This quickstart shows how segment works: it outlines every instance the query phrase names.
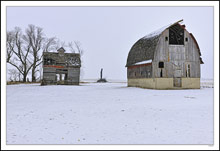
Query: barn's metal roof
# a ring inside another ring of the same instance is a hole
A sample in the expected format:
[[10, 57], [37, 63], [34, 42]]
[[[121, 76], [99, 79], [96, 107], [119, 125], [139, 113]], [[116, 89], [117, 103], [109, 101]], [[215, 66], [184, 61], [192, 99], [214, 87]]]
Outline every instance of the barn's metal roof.
[[[181, 25], [183, 20], [180, 20], [176, 22], [163, 27], [158, 30], [151, 33], [138, 40], [132, 47], [128, 55], [126, 67], [130, 66], [135, 65], [135, 63], [141, 62], [147, 60], [153, 60], [155, 50], [161, 34], [168, 28], [169, 28], [174, 25], [179, 24]], [[200, 55], [201, 55], [199, 47], [198, 47]], [[182, 25], [183, 28], [186, 26]], [[202, 60], [201, 61], [202, 63]]]
[[152, 59], [153, 60], [155, 50], [160, 36], [163, 32], [164, 31], [171, 26], [178, 23], [182, 22], [182, 20], [179, 21], [161, 28], [160, 29], [149, 34], [138, 40], [132, 47], [128, 55], [126, 67], [134, 65], [135, 63], [143, 61]]

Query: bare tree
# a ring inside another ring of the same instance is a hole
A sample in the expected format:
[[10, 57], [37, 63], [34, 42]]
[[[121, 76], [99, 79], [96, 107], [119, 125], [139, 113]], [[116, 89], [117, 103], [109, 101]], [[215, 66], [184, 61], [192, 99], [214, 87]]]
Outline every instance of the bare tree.
[[55, 40], [56, 45], [55, 46], [55, 50], [57, 50], [62, 47], [64, 48], [68, 46], [66, 45], [65, 41], [61, 41], [58, 39]]
[[11, 80], [9, 81], [15, 81], [19, 80], [19, 74], [18, 70], [14, 69], [9, 69], [8, 75], [9, 74], [10, 75], [9, 79]]
[[42, 79], [43, 70], [42, 63], [39, 67], [38, 72], [39, 72], [39, 76], [38, 80], [41, 81]]
[[7, 49], [7, 56], [6, 60], [8, 63], [11, 58], [13, 54], [13, 51], [12, 50], [14, 49], [15, 45], [14, 33], [11, 31], [9, 32], [7, 32], [7, 38], [6, 43], [7, 47], [6, 45]]
[[70, 42], [69, 41], [68, 46], [70, 49], [72, 53], [79, 53], [80, 57], [81, 64], [80, 73], [80, 77], [82, 80], [82, 78], [84, 74], [82, 63], [83, 62], [83, 58], [82, 57], [84, 53], [84, 51], [82, 47], [80, 42], [78, 41], [72, 41], [74, 42]]
[[31, 53], [33, 57], [32, 64], [32, 82], [36, 82], [36, 75], [35, 77], [36, 72], [36, 68], [41, 64], [42, 60], [42, 55], [40, 55], [40, 50], [42, 49], [43, 45], [44, 38], [43, 29], [34, 25], [29, 25], [27, 29], [26, 28], [26, 33], [23, 37], [24, 41], [25, 39], [26, 44], [31, 46]]
[[44, 52], [48, 52], [55, 47], [56, 41], [55, 42], [55, 37], [50, 38], [46, 38], [45, 34], [43, 33], [43, 29], [34, 25], [29, 25], [27, 29], [26, 28], [26, 33], [23, 37], [27, 44], [31, 46], [31, 53], [33, 57], [33, 60], [32, 65], [33, 63], [32, 70], [32, 82], [36, 82], [36, 75], [38, 66], [42, 63], [42, 51]]
[[29, 55], [31, 47], [30, 45], [24, 45], [24, 42], [22, 38], [22, 32], [20, 28], [16, 27], [15, 28], [13, 31], [7, 32], [7, 54], [7, 62], [13, 66], [22, 74], [23, 78], [23, 82], [26, 82], [27, 75], [30, 70], [31, 69], [33, 65], [32, 65], [30, 60], [29, 59]]
[[75, 50], [73, 42], [69, 42], [68, 44], [68, 48], [69, 47], [71, 52], [74, 53], [75, 53]]
[[50, 38], [45, 39], [45, 41], [43, 47], [43, 52], [50, 52], [52, 50], [56, 49], [56, 38], [54, 37]]
[[81, 43], [78, 41], [74, 41], [74, 42], [76, 49], [80, 55], [81, 58], [82, 56], [84, 52], [84, 51], [81, 46]]
[[81, 58], [82, 54], [83, 56], [84, 51], [82, 47], [81, 48], [81, 43], [78, 41], [72, 41], [74, 42], [69, 42], [67, 46], [68, 47], [69, 47], [71, 52], [74, 53], [79, 53]]

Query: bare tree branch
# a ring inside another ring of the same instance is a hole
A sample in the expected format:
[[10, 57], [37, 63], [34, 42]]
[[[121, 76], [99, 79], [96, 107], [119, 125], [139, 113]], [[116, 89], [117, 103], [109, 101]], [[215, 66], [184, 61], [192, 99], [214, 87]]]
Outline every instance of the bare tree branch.
[[83, 55], [84, 51], [81, 46], [80, 42], [78, 41], [74, 41], [75, 46], [77, 50], [80, 55], [80, 57]]
[[57, 38], [53, 37], [51, 38], [46, 39], [46, 42], [44, 42], [43, 51], [44, 52], [48, 52], [52, 50], [52, 48], [53, 50], [56, 44], [56, 40], [55, 42], [56, 39]]
[[69, 42], [68, 45], [68, 46], [73, 54], [74, 52], [75, 54], [75, 50], [74, 47], [73, 42]]
[[7, 32], [7, 48], [8, 52], [14, 53], [12, 54], [14, 55], [9, 55], [10, 53], [8, 55], [8, 63], [15, 67], [18, 71], [19, 73], [23, 75], [23, 82], [26, 82], [26, 78], [29, 71], [32, 67], [33, 66], [29, 65], [28, 60], [30, 49], [26, 49], [25, 45], [22, 38], [23, 35], [21, 29], [17, 27], [15, 27], [15, 28], [13, 31]]

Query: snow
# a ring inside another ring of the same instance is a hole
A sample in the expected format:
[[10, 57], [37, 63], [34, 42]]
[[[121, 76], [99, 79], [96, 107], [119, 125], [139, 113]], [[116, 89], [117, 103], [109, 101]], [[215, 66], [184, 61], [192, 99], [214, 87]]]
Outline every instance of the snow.
[[143, 64], [152, 63], [152, 59], [148, 60], [147, 60], [135, 63], [134, 65], [139, 65]]
[[160, 90], [144, 89], [132, 87], [127, 87], [127, 84], [123, 82], [119, 83], [83, 83], [79, 86], [41, 86], [38, 84], [7, 85], [7, 144], [213, 144], [213, 88], [203, 87], [201, 89], [179, 90]]
[[142, 38], [145, 39], [151, 38], [157, 36], [158, 36], [166, 29], [172, 25], [173, 24], [168, 24], [170, 25], [167, 25], [159, 29], [148, 34], [144, 37]]
[[[144, 37], [142, 38], [145, 39], [151, 38], [157, 36], [158, 36], [165, 30], [174, 24], [177, 23], [177, 22], [173, 23], [172, 23], [161, 28], [157, 30], [150, 33]], [[182, 21], [178, 21], [179, 24], [183, 24], [183, 22]]]

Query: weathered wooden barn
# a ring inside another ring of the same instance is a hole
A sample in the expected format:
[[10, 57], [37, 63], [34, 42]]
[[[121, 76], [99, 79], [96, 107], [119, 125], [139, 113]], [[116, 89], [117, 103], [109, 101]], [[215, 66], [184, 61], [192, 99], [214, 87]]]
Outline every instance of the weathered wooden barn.
[[57, 85], [61, 84], [62, 85], [79, 85], [80, 75], [80, 69], [81, 65], [80, 54], [78, 53], [65, 53], [65, 50], [62, 46], [61, 48], [56, 51], [58, 52], [43, 52], [43, 74], [42, 85], [49, 85], [53, 84]]
[[187, 31], [185, 25], [182, 24], [183, 19], [179, 21], [164, 27], [138, 40], [132, 47], [128, 55], [126, 67], [127, 67], [128, 86], [157, 89], [175, 89], [200, 88], [200, 64], [204, 64], [203, 63], [199, 46], [193, 34]]

